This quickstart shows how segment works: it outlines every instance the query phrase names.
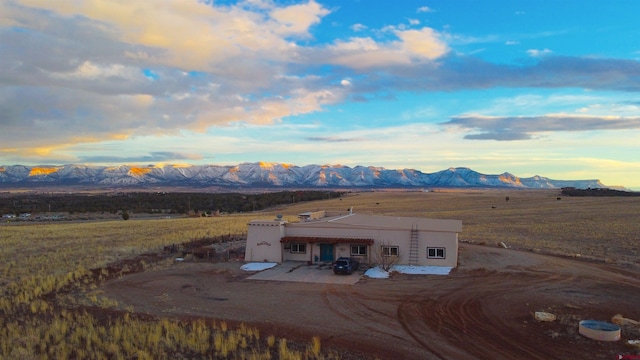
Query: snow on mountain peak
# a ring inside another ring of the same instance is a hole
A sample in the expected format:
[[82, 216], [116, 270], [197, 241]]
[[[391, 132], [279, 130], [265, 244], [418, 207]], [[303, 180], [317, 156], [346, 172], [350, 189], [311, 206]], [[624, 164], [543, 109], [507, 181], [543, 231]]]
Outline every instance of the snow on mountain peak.
[[507, 172], [499, 175], [482, 174], [465, 167], [457, 167], [433, 173], [426, 173], [413, 169], [386, 169], [382, 167], [370, 166], [312, 165], [299, 166], [272, 162], [258, 162], [233, 165], [183, 165], [161, 164], [145, 166], [98, 166], [76, 165], [50, 166], [0, 166], [0, 186], [17, 186], [42, 183], [60, 185], [81, 183], [86, 186], [94, 185], [105, 186], [144, 186], [149, 184], [172, 186], [262, 187], [267, 186], [285, 188], [305, 187], [314, 188], [354, 188], [433, 187], [492, 187], [554, 189], [564, 187], [589, 188], [601, 188], [605, 186], [597, 180], [553, 180], [538, 176], [527, 178], [520, 178]]
[[45, 166], [41, 167], [32, 167], [30, 171], [28, 176], [37, 176], [48, 175], [55, 172], [59, 171], [59, 167], [54, 167]]

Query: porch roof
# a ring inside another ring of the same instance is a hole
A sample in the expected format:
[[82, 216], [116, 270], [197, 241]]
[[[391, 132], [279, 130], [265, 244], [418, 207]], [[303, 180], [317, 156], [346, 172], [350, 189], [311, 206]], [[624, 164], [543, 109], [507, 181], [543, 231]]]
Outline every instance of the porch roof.
[[300, 236], [286, 236], [280, 239], [281, 243], [323, 243], [334, 244], [343, 243], [354, 244], [373, 245], [374, 240], [369, 238], [356, 238], [334, 237], [322, 237]]

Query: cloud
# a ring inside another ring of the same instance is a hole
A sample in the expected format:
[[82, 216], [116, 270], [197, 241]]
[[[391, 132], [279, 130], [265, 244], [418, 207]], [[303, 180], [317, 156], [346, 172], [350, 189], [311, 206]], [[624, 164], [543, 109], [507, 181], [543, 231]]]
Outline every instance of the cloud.
[[351, 29], [356, 32], [358, 32], [366, 30], [368, 27], [362, 24], [358, 23], [351, 26]]
[[354, 37], [346, 41], [338, 40], [328, 47], [325, 55], [319, 58], [329, 63], [355, 69], [366, 69], [400, 65], [407, 66], [420, 63], [431, 62], [445, 55], [450, 50], [445, 42], [441, 40], [439, 32], [427, 27], [417, 30], [405, 30], [393, 29], [396, 40], [384, 42], [378, 42], [369, 37]]
[[409, 30], [396, 32], [396, 35], [402, 40], [404, 49], [408, 50], [409, 54], [427, 59], [436, 59], [447, 53], [448, 49], [445, 43], [439, 39], [439, 34], [431, 28], [426, 27], [419, 30]]
[[421, 6], [423, 7], [419, 7], [417, 10], [418, 13], [426, 13], [434, 11], [427, 6]]
[[276, 20], [280, 25], [276, 32], [283, 34], [306, 37], [310, 36], [308, 31], [311, 26], [320, 22], [321, 18], [329, 13], [329, 11], [316, 2], [312, 0], [306, 3], [277, 8], [270, 13], [272, 19]]
[[539, 58], [535, 63], [527, 63], [522, 65], [506, 64], [494, 64], [472, 56], [458, 56], [454, 54], [449, 54], [433, 62], [399, 66], [390, 66], [383, 71], [378, 71], [373, 76], [360, 77], [358, 83], [370, 91], [377, 89], [393, 89], [397, 91], [446, 91], [482, 89], [501, 87], [514, 88], [543, 88], [547, 89], [564, 88], [579, 88], [593, 90], [612, 90], [632, 92], [640, 92], [640, 84], [637, 80], [640, 76], [640, 61], [624, 59], [604, 59], [585, 57], [571, 57], [551, 56]]
[[81, 156], [78, 160], [83, 163], [103, 163], [101, 164], [110, 163], [114, 164], [133, 163], [153, 163], [172, 162], [184, 160], [198, 160], [202, 158], [202, 155], [192, 154], [188, 154], [173, 152], [152, 152], [147, 155], [125, 157], [119, 156]]
[[[78, 43], [72, 43], [75, 52], [88, 53], [102, 46], [128, 48], [126, 52], [120, 51], [114, 53], [109, 58], [126, 56], [134, 60], [141, 60], [158, 65], [206, 71], [213, 71], [232, 59], [272, 60], [283, 59], [291, 55], [294, 48], [291, 38], [310, 38], [310, 28], [330, 12], [314, 1], [287, 6], [253, 7], [240, 4], [228, 6], [216, 6], [194, 1], [169, 0], [160, 4], [150, 0], [141, 0], [134, 3], [122, 0], [104, 2], [97, 0], [57, 3], [45, 1], [25, 1], [17, 0], [4, 8], [7, 17], [25, 28], [44, 33], [54, 30], [54, 35], [59, 35], [61, 40], [65, 37], [82, 38], [87, 31], [92, 36], [99, 34], [103, 41], [92, 43], [82, 41], [88, 48], [77, 47]], [[77, 33], [62, 32], [74, 27], [79, 28]]]
[[315, 137], [306, 137], [306, 140], [314, 142], [327, 142], [331, 143], [348, 142], [361, 141], [361, 139], [349, 138], [343, 138], [331, 136], [323, 137], [317, 136], [313, 136]]
[[632, 130], [640, 129], [640, 117], [594, 116], [567, 114], [549, 114], [540, 116], [526, 116], [508, 117], [473, 115], [468, 115], [453, 117], [448, 121], [440, 124], [449, 127], [457, 127], [465, 131], [472, 131], [481, 133], [467, 135], [463, 138], [473, 140], [496, 140], [501, 141], [534, 139], [534, 134], [546, 132], [571, 132], [601, 130]]
[[[54, 4], [44, 0], [2, 2], [0, 8], [3, 18], [0, 33], [0, 67], [4, 70], [0, 76], [1, 141], [3, 149], [20, 149], [23, 154], [60, 152], [78, 143], [95, 143], [134, 136], [174, 134], [181, 129], [204, 131], [212, 126], [240, 122], [272, 123], [284, 117], [317, 111], [346, 97], [345, 90], [332, 79], [324, 80], [314, 75], [299, 76], [287, 67], [298, 48], [294, 39], [310, 37], [309, 29], [329, 12], [314, 1], [288, 6], [277, 6], [270, 2], [246, 2], [228, 6], [218, 6], [204, 2], [165, 1], [161, 4], [151, 1], [129, 2], [116, 0], [106, 3], [92, 0]], [[42, 135], [34, 136], [34, 128]]]
[[546, 48], [541, 50], [535, 49], [531, 49], [527, 50], [527, 54], [532, 57], [539, 57], [548, 55], [552, 53], [552, 51]]

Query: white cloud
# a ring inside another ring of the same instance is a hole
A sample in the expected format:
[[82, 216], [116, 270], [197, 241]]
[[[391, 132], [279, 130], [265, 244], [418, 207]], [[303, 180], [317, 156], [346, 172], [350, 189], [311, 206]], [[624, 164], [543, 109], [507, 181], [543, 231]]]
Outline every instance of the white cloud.
[[331, 48], [339, 52], [342, 51], [358, 51], [356, 52], [365, 51], [373, 51], [381, 49], [376, 41], [369, 37], [364, 38], [354, 37], [347, 41], [337, 40]]
[[280, 33], [288, 35], [309, 36], [308, 30], [311, 26], [320, 22], [321, 18], [329, 13], [329, 11], [316, 2], [312, 0], [304, 4], [294, 5], [275, 9], [271, 13], [271, 17], [277, 21], [281, 26], [278, 30]]
[[548, 55], [552, 53], [552, 51], [546, 48], [541, 50], [539, 49], [531, 49], [527, 50], [527, 54], [532, 57], [540, 57]]
[[439, 34], [433, 29], [426, 27], [419, 30], [401, 30], [395, 29], [394, 34], [399, 40], [379, 43], [369, 37], [363, 38], [352, 38], [347, 41], [337, 41], [327, 49], [331, 51], [327, 61], [353, 68], [366, 68], [393, 65], [406, 65], [428, 61], [432, 61], [446, 54], [449, 50], [445, 42], [441, 40]]
[[[160, 5], [155, 1], [147, 0], [134, 1], [116, 0], [105, 2], [97, 0], [52, 2], [39, 0], [24, 0], [20, 2], [28, 7], [45, 9], [64, 18], [77, 17], [87, 19], [110, 36], [112, 41], [120, 41], [137, 48], [137, 52], [129, 52], [136, 58], [164, 65], [204, 71], [214, 70], [221, 64], [237, 58], [248, 59], [279, 59], [289, 56], [294, 49], [287, 37], [310, 37], [309, 29], [330, 12], [314, 1], [295, 5], [278, 7], [272, 6], [268, 15], [238, 6], [218, 7], [194, 1], [167, 0]], [[35, 26], [44, 19], [35, 11], [25, 15]], [[48, 22], [64, 19], [49, 18]]]
[[417, 10], [418, 13], [426, 13], [434, 11], [427, 6], [421, 6], [423, 7], [419, 7]]
[[395, 33], [403, 41], [403, 48], [407, 50], [410, 54], [415, 55], [421, 58], [430, 59], [435, 59], [445, 54], [448, 50], [446, 45], [439, 37], [438, 33], [430, 28], [426, 27], [420, 30], [415, 30], [399, 31]]
[[351, 29], [356, 32], [358, 32], [363, 31], [367, 29], [367, 26], [366, 26], [362, 24], [358, 23], [351, 26]]

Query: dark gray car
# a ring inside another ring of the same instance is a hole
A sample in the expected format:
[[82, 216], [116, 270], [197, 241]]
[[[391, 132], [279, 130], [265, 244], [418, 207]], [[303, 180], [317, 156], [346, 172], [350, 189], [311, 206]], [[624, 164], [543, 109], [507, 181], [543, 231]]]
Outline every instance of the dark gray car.
[[340, 257], [334, 262], [333, 266], [333, 270], [335, 274], [345, 274], [350, 275], [354, 271], [359, 268], [359, 261], [355, 259], [346, 257]]

